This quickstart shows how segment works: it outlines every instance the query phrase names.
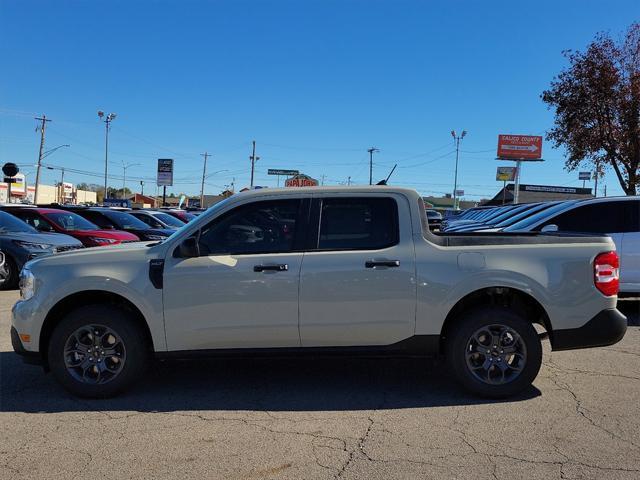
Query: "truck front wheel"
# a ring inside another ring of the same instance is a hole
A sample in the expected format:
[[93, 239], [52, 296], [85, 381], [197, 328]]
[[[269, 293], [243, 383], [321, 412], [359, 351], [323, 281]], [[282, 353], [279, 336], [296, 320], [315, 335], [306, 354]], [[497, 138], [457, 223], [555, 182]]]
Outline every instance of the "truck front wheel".
[[48, 350], [48, 361], [52, 372], [61, 385], [72, 393], [81, 397], [98, 398], [110, 397], [122, 391], [142, 375], [149, 359], [148, 346], [143, 332], [133, 316], [127, 310], [111, 305], [96, 304], [77, 308], [64, 317], [55, 328], [50, 339]]
[[515, 311], [504, 307], [485, 307], [463, 313], [454, 324], [446, 341], [446, 356], [449, 367], [463, 387], [477, 395], [493, 398], [502, 398], [514, 395], [529, 387], [538, 374], [542, 360], [542, 346], [537, 333], [531, 322]]

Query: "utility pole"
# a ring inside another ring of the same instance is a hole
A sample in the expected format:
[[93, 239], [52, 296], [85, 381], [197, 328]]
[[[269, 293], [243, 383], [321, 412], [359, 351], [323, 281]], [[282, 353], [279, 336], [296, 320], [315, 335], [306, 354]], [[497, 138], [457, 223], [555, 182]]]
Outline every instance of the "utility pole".
[[39, 190], [40, 176], [41, 164], [43, 156], [43, 151], [45, 143], [45, 139], [46, 123], [52, 121], [46, 118], [44, 114], [40, 117], [35, 117], [35, 119], [41, 122], [40, 129], [41, 137], [37, 167], [36, 174], [35, 185], [34, 200], [34, 204], [38, 204], [38, 196]]
[[351, 184], [351, 176], [348, 176], [348, 178], [347, 185], [350, 186]]
[[455, 130], [451, 130], [451, 134], [456, 142], [456, 153], [455, 172], [454, 179], [453, 202], [453, 206], [454, 210], [457, 210], [457, 183], [458, 171], [459, 149], [461, 139], [465, 137], [467, 133], [464, 129], [460, 135], [456, 134]]
[[256, 157], [256, 144], [255, 140], [253, 141], [252, 142], [252, 155], [249, 157], [251, 161], [251, 173], [250, 184], [250, 188], [253, 188], [254, 184], [254, 176], [255, 162], [259, 160], [260, 158], [261, 157]]
[[326, 175], [324, 173], [321, 177], [321, 186], [324, 186], [324, 183]]
[[369, 185], [372, 185], [372, 181], [373, 161], [372, 162], [374, 152], [379, 152], [379, 149], [375, 148], [376, 147], [372, 147], [367, 150], [369, 153], [370, 158], [369, 167]]
[[144, 196], [144, 181], [142, 180], [140, 181], [141, 189], [141, 195]]
[[116, 113], [109, 113], [106, 117], [103, 111], [98, 111], [98, 115], [101, 120], [104, 118], [105, 126], [105, 164], [104, 187], [104, 194], [103, 201], [107, 198], [107, 194], [108, 164], [108, 139], [110, 127], [111, 122], [116, 118]]
[[206, 172], [207, 164], [207, 160], [210, 155], [206, 150], [204, 154], [199, 154], [204, 157], [204, 162], [202, 178], [200, 197], [200, 208], [204, 208], [204, 188]]

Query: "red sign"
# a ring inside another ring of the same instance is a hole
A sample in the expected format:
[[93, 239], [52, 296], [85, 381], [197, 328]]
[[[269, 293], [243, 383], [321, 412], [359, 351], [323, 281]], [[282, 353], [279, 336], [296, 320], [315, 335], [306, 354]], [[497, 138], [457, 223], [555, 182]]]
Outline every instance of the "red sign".
[[306, 175], [301, 174], [293, 176], [285, 181], [285, 187], [301, 187], [314, 186], [318, 186], [318, 181]]
[[499, 135], [498, 144], [497, 157], [509, 159], [540, 159], [542, 155], [542, 136], [518, 135]]

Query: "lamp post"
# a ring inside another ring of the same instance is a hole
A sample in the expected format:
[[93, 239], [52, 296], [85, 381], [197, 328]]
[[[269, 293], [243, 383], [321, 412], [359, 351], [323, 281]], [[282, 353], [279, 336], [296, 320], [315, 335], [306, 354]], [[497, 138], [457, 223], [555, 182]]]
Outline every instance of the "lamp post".
[[99, 110], [97, 113], [99, 118], [105, 122], [105, 165], [104, 188], [104, 193], [103, 202], [107, 197], [107, 189], [108, 167], [108, 141], [110, 126], [111, 122], [116, 118], [116, 113], [110, 113], [106, 115], [103, 111]]
[[224, 169], [223, 170], [219, 170], [211, 173], [205, 176], [203, 175], [201, 191], [200, 200], [200, 208], [204, 208], [204, 191], [205, 179], [207, 179], [219, 173], [223, 172], [227, 172], [230, 170]]
[[61, 178], [59, 186], [59, 199], [58, 199], [60, 204], [64, 204], [65, 197], [64, 192], [64, 180], [65, 168], [63, 167], [56, 167], [48, 165], [44, 166], [49, 170], [55, 170], [59, 169], [61, 172]]
[[123, 181], [122, 198], [125, 199], [125, 195], [126, 195], [125, 191], [126, 187], [126, 172], [128, 168], [135, 166], [140, 166], [141, 164], [140, 163], [126, 164], [122, 160], [123, 172]]
[[42, 166], [42, 160], [56, 151], [61, 148], [66, 147], [70, 147], [70, 144], [63, 144], [43, 152], [39, 155], [38, 162], [36, 166], [36, 176], [34, 196], [34, 204], [37, 204], [38, 200], [38, 196], [40, 179], [40, 170]]
[[461, 139], [465, 137], [467, 133], [464, 129], [459, 136], [456, 134], [455, 130], [451, 130], [451, 134], [454, 139], [456, 143], [456, 155], [455, 170], [454, 181], [453, 200], [453, 204], [454, 210], [457, 210], [457, 183], [458, 171], [459, 149]]

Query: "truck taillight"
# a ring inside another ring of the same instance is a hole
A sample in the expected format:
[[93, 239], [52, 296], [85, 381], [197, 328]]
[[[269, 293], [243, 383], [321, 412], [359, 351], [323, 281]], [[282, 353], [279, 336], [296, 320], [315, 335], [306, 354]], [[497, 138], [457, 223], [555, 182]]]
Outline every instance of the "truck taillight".
[[597, 289], [606, 296], [612, 296], [617, 295], [619, 288], [619, 255], [614, 251], [598, 254], [594, 261], [594, 282]]

